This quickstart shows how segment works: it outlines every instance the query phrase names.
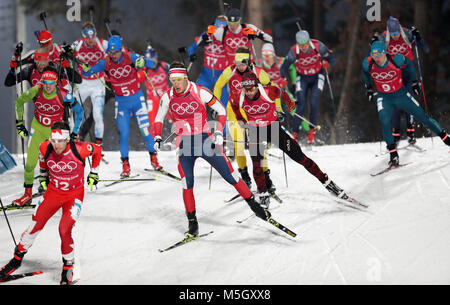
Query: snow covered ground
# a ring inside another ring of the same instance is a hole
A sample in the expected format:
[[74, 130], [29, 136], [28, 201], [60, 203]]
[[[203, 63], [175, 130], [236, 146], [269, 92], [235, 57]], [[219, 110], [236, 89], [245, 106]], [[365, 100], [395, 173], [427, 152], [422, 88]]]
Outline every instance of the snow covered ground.
[[[399, 150], [401, 163], [413, 163], [377, 177], [369, 176], [387, 166], [388, 156], [375, 157], [380, 151], [380, 142], [372, 143], [314, 147], [313, 151], [304, 150], [334, 181], [351, 195], [371, 206], [367, 211], [352, 210], [336, 202], [320, 183], [298, 164], [287, 158], [289, 186], [286, 187], [283, 160], [269, 156], [271, 175], [280, 196], [284, 201], [280, 206], [272, 199], [273, 217], [299, 235], [294, 239], [254, 216], [242, 224], [235, 222], [252, 214], [245, 201], [226, 204], [222, 201], [231, 197], [236, 193], [214, 170], [212, 188], [208, 189], [210, 166], [201, 159], [196, 162], [194, 191], [201, 234], [213, 230], [213, 234], [165, 253], [157, 251], [181, 239], [187, 225], [181, 193], [181, 183], [162, 176], [159, 181], [143, 182], [125, 182], [106, 188], [102, 182], [94, 192], [87, 190], [81, 216], [74, 230], [77, 273], [82, 276], [79, 284], [311, 284], [450, 284], [450, 150], [438, 137], [418, 139], [418, 145], [426, 149], [424, 153], [408, 150]], [[3, 284], [59, 284], [62, 263], [58, 227], [59, 211], [47, 224], [26, 256], [18, 273], [43, 269], [44, 274]], [[4, 204], [8, 204], [23, 192], [22, 156], [15, 156], [18, 166], [0, 176], [0, 195]], [[0, 219], [0, 265], [7, 263], [12, 256], [14, 245], [2, 212]], [[31, 220], [32, 210], [8, 211], [8, 217], [17, 241]], [[118, 152], [105, 152], [110, 164], [101, 164], [100, 179], [114, 179], [120, 175], [121, 166]], [[143, 170], [150, 167], [147, 152], [129, 152], [132, 174], [140, 173], [140, 178], [154, 175]], [[168, 171], [178, 175], [174, 151], [160, 153], [160, 162]], [[271, 149], [272, 154], [281, 156], [281, 150]]]

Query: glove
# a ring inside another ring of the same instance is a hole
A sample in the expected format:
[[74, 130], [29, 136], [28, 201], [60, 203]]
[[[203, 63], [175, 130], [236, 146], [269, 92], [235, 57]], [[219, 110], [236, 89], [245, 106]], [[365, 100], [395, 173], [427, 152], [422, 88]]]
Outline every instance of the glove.
[[419, 96], [420, 92], [419, 85], [417, 81], [416, 81], [412, 83], [412, 87], [413, 91], [416, 96]]
[[213, 135], [213, 143], [216, 145], [222, 146], [223, 144], [224, 139], [223, 138], [223, 133], [220, 131], [215, 131]]
[[368, 101], [371, 102], [375, 101], [376, 100], [377, 92], [375, 92], [371, 89], [367, 89], [366, 94], [368, 98]]
[[243, 30], [247, 36], [248, 38], [249, 39], [255, 39], [257, 36], [256, 32], [251, 28], [249, 27], [245, 27], [247, 28], [243, 28]]
[[325, 59], [322, 63], [323, 68], [327, 69], [328, 67], [329, 69], [329, 62], [326, 60]]
[[74, 132], [73, 131], [70, 135], [70, 139], [73, 141], [76, 141], [78, 138], [78, 134]]
[[16, 128], [17, 130], [19, 135], [23, 138], [29, 135], [29, 133], [25, 126], [24, 125], [22, 120], [16, 120]]
[[155, 139], [154, 148], [157, 152], [158, 151], [161, 149], [162, 140], [161, 136], [155, 136], [154, 141]]
[[89, 66], [90, 65], [84, 64], [82, 64], [82, 68], [84, 72], [89, 72], [91, 70]]
[[16, 48], [14, 53], [15, 57], [19, 57], [23, 50], [23, 44], [24, 43], [20, 42], [16, 45]]
[[99, 177], [97, 173], [90, 172], [87, 177], [87, 183], [91, 190], [92, 192], [93, 188], [93, 185], [97, 185], [99, 181]]
[[194, 62], [197, 58], [197, 55], [195, 54], [193, 54], [189, 56], [189, 58], [190, 62]]
[[212, 40], [209, 36], [209, 35], [205, 33], [205, 34], [202, 35], [202, 41], [206, 44], [208, 44], [212, 42]]
[[9, 65], [12, 70], [15, 70], [17, 68], [18, 64], [18, 58], [14, 56], [13, 56], [10, 62], [10, 65]]
[[135, 64], [136, 67], [139, 68], [143, 68], [145, 64], [145, 62], [144, 58], [140, 57], [141, 58], [136, 59]]
[[67, 59], [63, 59], [61, 62], [61, 68], [69, 68], [70, 66], [70, 65]]
[[41, 186], [42, 186], [45, 191], [47, 190], [47, 187], [49, 183], [49, 177], [48, 175], [44, 176], [40, 175], [42, 176], [39, 176], [39, 182]]
[[417, 41], [421, 40], [421, 36], [417, 28], [413, 26], [411, 29], [412, 33], [416, 40]]
[[379, 40], [379, 38], [378, 33], [376, 33], [372, 36], [371, 40], [371, 44], [374, 42]]

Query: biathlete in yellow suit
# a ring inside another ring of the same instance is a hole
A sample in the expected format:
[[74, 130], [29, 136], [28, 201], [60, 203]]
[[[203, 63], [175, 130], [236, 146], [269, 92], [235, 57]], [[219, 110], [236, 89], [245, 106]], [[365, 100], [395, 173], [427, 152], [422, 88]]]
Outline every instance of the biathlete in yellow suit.
[[[267, 85], [271, 84], [271, 80], [266, 72], [260, 68], [253, 65], [250, 60], [250, 50], [245, 47], [238, 47], [236, 50], [234, 63], [224, 69], [214, 86], [214, 94], [216, 98], [220, 100], [223, 87], [228, 84], [229, 92], [229, 101], [227, 107], [228, 128], [232, 139], [234, 143], [234, 150], [238, 168], [242, 178], [250, 188], [251, 186], [251, 179], [248, 173], [247, 162], [245, 154], [244, 134], [245, 130], [239, 125], [238, 120], [233, 109], [237, 109], [236, 113], [241, 113], [243, 119], [247, 119], [245, 112], [239, 109], [239, 99], [241, 92], [241, 82], [243, 75], [250, 71], [257, 75], [262, 85]], [[273, 192], [275, 188], [269, 176], [269, 171], [266, 157], [264, 157], [262, 164], [263, 170], [266, 176], [267, 189]], [[277, 109], [281, 109], [280, 100], [276, 99]]]

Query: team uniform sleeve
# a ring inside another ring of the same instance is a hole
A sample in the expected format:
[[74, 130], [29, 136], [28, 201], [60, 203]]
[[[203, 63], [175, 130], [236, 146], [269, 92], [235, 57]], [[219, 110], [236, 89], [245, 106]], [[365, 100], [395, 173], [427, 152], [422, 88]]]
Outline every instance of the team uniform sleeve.
[[52, 145], [48, 142], [50, 141], [43, 141], [39, 146], [39, 159], [40, 175], [43, 176], [47, 176], [48, 174], [48, 168], [47, 164], [44, 159], [48, 146], [48, 145]]
[[[295, 57], [295, 53], [291, 50], [290, 49], [288, 53], [286, 56], [282, 65], [280, 69], [280, 75], [285, 78], [287, 77], [290, 66], [294, 64], [296, 58]], [[294, 68], [295, 70], [295, 67]]]
[[160, 104], [155, 119], [155, 128], [154, 133], [155, 131], [155, 136], [161, 136], [162, 134], [163, 121], [169, 109], [169, 101], [170, 103], [168, 92], [164, 93], [160, 100]]
[[373, 87], [373, 83], [371, 77], [369, 73], [368, 63], [368, 59], [367, 57], [363, 60], [362, 69], [362, 78], [365, 85], [367, 89], [371, 89]]
[[68, 104], [70, 108], [72, 108], [75, 114], [75, 119], [74, 126], [72, 131], [77, 134], [78, 134], [80, 126], [84, 117], [84, 110], [80, 103], [77, 100], [70, 92], [69, 93], [68, 91], [64, 97], [64, 103]]
[[406, 73], [408, 73], [409, 77], [412, 82], [416, 82], [417, 80], [416, 72], [414, 64], [410, 59], [401, 54], [396, 54], [393, 60], [396, 66], [401, 68], [402, 70], [406, 70]]
[[38, 92], [39, 88], [38, 85], [36, 85], [25, 92], [20, 96], [16, 99], [15, 103], [16, 107], [16, 116], [17, 120], [22, 120], [23, 116], [24, 104], [28, 102], [34, 98]]
[[79, 153], [82, 158], [82, 159], [86, 159], [87, 157], [92, 156], [92, 159], [91, 172], [96, 173], [98, 173], [98, 168], [100, 164], [101, 160], [101, 154], [102, 150], [101, 146], [88, 142], [83, 142], [80, 149], [79, 148]]
[[106, 60], [104, 59], [102, 59], [95, 64], [96, 65], [91, 66], [91, 68], [90, 70], [86, 72], [83, 69], [82, 74], [85, 76], [91, 76], [96, 73], [103, 72], [105, 72], [105, 68]]
[[273, 43], [273, 39], [272, 36], [266, 33], [254, 25], [252, 24], [246, 24], [246, 26], [252, 28], [256, 33], [256, 37], [263, 41], [267, 43]]
[[219, 100], [221, 99], [221, 95], [223, 87], [225, 87], [229, 80], [231, 76], [231, 67], [229, 66], [226, 68], [225, 68], [219, 77], [214, 86], [213, 95]]
[[329, 50], [323, 42], [319, 41], [318, 44], [318, 51], [324, 60], [328, 61], [331, 67], [335, 62], [335, 57], [333, 53]]
[[216, 130], [223, 132], [225, 125], [227, 116], [226, 115], [226, 110], [224, 106], [220, 102], [209, 90], [205, 88], [201, 88], [200, 93], [200, 95], [202, 102], [212, 108], [217, 114], [218, 124], [216, 128]]

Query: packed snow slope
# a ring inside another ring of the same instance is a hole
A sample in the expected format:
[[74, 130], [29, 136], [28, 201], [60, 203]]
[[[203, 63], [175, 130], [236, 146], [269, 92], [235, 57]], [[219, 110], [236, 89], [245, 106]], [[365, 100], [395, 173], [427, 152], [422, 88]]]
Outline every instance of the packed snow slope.
[[[297, 163], [287, 158], [288, 188], [286, 184], [282, 158], [268, 156], [271, 176], [284, 203], [271, 202], [273, 218], [299, 234], [294, 239], [267, 223], [253, 216], [241, 224], [236, 222], [252, 214], [244, 200], [227, 204], [223, 201], [235, 195], [236, 191], [213, 170], [211, 190], [209, 186], [210, 165], [200, 158], [196, 161], [194, 191], [201, 234], [214, 230], [213, 234], [164, 253], [157, 251], [182, 239], [187, 224], [182, 197], [182, 183], [163, 176], [158, 181], [142, 182], [123, 182], [107, 188], [101, 181], [96, 190], [90, 192], [87, 188], [81, 216], [73, 231], [76, 253], [76, 275], [82, 277], [78, 284], [364, 284], [450, 284], [450, 150], [438, 137], [418, 139], [418, 145], [427, 151], [399, 150], [400, 162], [408, 165], [376, 177], [369, 175], [385, 168], [389, 158], [388, 154], [375, 157], [385, 150], [384, 142], [315, 147], [305, 151], [332, 179], [350, 195], [371, 206], [364, 211], [347, 207], [337, 202], [316, 179]], [[16, 273], [43, 270], [44, 274], [3, 284], [58, 284], [62, 265], [58, 227], [60, 211], [48, 223], [24, 258], [22, 266]], [[23, 193], [22, 155], [16, 155], [18, 166], [0, 176], [0, 196], [5, 205]], [[0, 265], [6, 264], [12, 256], [14, 246], [3, 212], [0, 217]], [[6, 212], [17, 241], [31, 221], [32, 210]], [[101, 163], [100, 179], [116, 179], [121, 171], [119, 152], [106, 152], [107, 164]], [[148, 152], [130, 152], [131, 174], [140, 174], [139, 178], [156, 176], [143, 170], [150, 167]], [[160, 152], [160, 162], [166, 170], [178, 175], [176, 151]], [[282, 156], [281, 150], [271, 149], [271, 155]]]

